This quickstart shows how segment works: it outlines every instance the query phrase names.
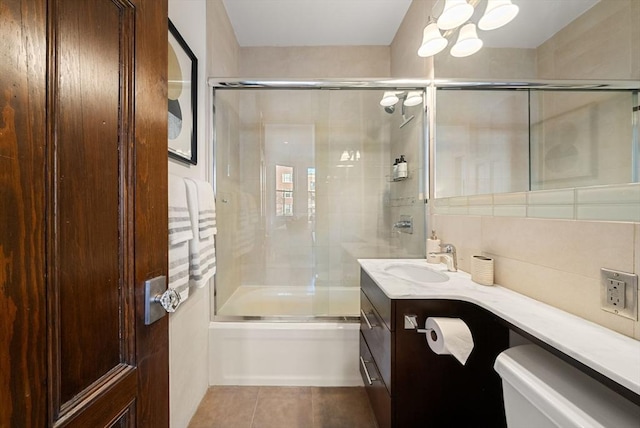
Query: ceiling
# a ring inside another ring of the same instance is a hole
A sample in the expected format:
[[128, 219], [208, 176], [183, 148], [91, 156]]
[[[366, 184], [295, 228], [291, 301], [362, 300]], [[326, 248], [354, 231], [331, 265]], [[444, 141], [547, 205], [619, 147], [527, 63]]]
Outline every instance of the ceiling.
[[[347, 45], [390, 45], [410, 5], [412, 0], [223, 0], [240, 46], [324, 46]], [[479, 36], [488, 47], [535, 48], [600, 0], [511, 0], [521, 8], [518, 16], [508, 25], [496, 30], [485, 32], [479, 31]], [[475, 22], [484, 11], [485, 5], [483, 0], [471, 20]], [[443, 0], [438, 1], [436, 8], [441, 7]]]

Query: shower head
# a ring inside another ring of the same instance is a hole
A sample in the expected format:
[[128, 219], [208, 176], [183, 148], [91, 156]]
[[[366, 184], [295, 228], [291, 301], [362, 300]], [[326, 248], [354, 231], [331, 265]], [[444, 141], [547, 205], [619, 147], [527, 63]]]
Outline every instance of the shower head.
[[408, 118], [403, 115], [403, 123], [398, 127], [401, 128], [402, 128], [412, 120], [416, 116], [412, 115], [409, 117]]
[[395, 105], [389, 105], [391, 106], [386, 106], [384, 107], [384, 111], [390, 114], [394, 113], [395, 109]]
[[410, 122], [415, 116], [413, 115], [407, 118], [405, 114], [405, 104], [403, 103], [401, 108], [401, 112], [403, 120], [402, 124], [398, 127], [401, 128], [402, 128]]

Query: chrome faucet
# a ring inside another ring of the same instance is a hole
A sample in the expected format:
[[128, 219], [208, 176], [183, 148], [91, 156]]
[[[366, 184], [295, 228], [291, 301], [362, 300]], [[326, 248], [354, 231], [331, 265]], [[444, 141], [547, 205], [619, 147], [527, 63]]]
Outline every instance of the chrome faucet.
[[397, 222], [393, 224], [393, 228], [400, 232], [411, 234], [413, 233], [413, 220], [411, 216], [407, 215], [401, 215], [400, 217], [400, 221]]
[[394, 228], [403, 229], [410, 228], [412, 227], [412, 223], [409, 221], [401, 221], [394, 223]]
[[455, 246], [451, 244], [442, 244], [442, 252], [433, 252], [428, 254], [432, 256], [437, 256], [444, 257], [447, 266], [447, 270], [451, 272], [457, 272], [457, 255]]

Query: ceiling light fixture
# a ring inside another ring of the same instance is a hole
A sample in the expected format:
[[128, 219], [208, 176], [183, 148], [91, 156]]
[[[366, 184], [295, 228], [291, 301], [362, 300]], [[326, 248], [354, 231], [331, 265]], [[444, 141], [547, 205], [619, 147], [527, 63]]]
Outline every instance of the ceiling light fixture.
[[402, 113], [404, 117], [404, 107], [410, 107], [420, 105], [423, 101], [423, 91], [398, 91], [394, 92], [390, 91], [385, 91], [379, 104], [384, 107], [385, 111], [390, 114], [394, 113], [396, 104], [400, 101], [402, 102]]
[[505, 25], [515, 18], [519, 11], [519, 6], [512, 4], [511, 0], [488, 0], [486, 9], [484, 14], [478, 23], [478, 28], [485, 31], [499, 28]]
[[467, 23], [460, 29], [458, 39], [455, 45], [451, 49], [450, 54], [455, 57], [467, 57], [479, 51], [483, 47], [483, 42], [478, 38], [475, 23]]
[[442, 13], [437, 20], [438, 27], [443, 30], [450, 30], [458, 27], [470, 19], [474, 12], [474, 7], [465, 0], [446, 0], [444, 8]]
[[388, 91], [384, 92], [383, 97], [380, 102], [380, 105], [386, 107], [394, 105], [399, 101], [399, 99], [396, 93], [397, 92]]
[[409, 92], [408, 92], [407, 96], [403, 103], [404, 105], [409, 107], [414, 106], [421, 104], [423, 100], [422, 93], [421, 91], [411, 91]]
[[[483, 42], [478, 36], [475, 23], [470, 21], [474, 13], [474, 8], [486, 1], [485, 12], [478, 21], [477, 28], [486, 31], [499, 28], [511, 22], [519, 12], [519, 7], [510, 0], [437, 0], [432, 9], [432, 16], [439, 16], [435, 20], [430, 17], [427, 25], [424, 29], [422, 43], [418, 51], [419, 57], [427, 57], [435, 55], [445, 49], [450, 39], [458, 32], [457, 41], [450, 51], [451, 55], [455, 57], [467, 57], [477, 52], [483, 47]], [[440, 30], [444, 31], [443, 35]]]
[[442, 36], [437, 24], [433, 19], [424, 29], [422, 43], [418, 51], [418, 55], [421, 57], [427, 57], [435, 55], [445, 49], [448, 44], [448, 40]]

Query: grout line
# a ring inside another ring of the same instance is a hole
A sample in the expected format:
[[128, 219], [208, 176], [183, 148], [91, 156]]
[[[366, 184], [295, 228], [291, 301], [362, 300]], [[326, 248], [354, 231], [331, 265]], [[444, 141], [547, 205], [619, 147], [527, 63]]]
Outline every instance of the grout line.
[[316, 425], [314, 408], [315, 394], [316, 396], [315, 388], [312, 387], [311, 390], [311, 414], [312, 424], [312, 428], [315, 428]]
[[255, 402], [251, 420], [250, 427], [248, 428], [252, 428], [254, 425], [255, 418], [257, 407], [258, 401], [260, 396], [261, 388], [263, 387], [258, 387], [258, 390], [256, 396], [256, 400]]

